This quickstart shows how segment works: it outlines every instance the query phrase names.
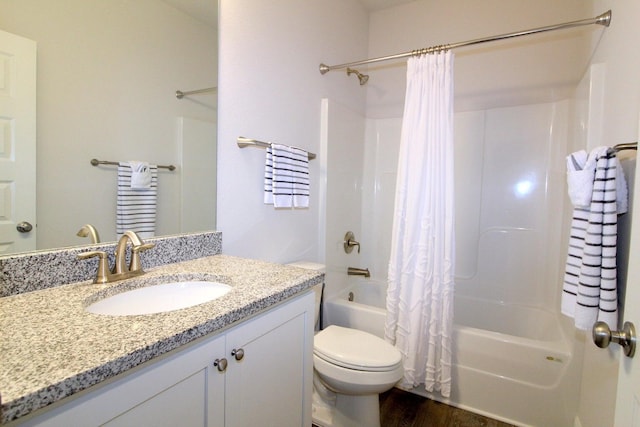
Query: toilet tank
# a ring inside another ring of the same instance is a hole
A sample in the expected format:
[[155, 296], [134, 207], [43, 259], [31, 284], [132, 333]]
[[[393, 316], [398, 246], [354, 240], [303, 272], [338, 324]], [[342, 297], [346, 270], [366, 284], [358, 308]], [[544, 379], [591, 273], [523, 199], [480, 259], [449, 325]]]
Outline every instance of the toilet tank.
[[[313, 287], [315, 294], [315, 306], [314, 319], [315, 325], [317, 330], [319, 326], [319, 316], [322, 297], [323, 284], [320, 284]], [[288, 265], [324, 273], [326, 269], [324, 264], [317, 263], [308, 261], [300, 261], [296, 262], [290, 263]]]

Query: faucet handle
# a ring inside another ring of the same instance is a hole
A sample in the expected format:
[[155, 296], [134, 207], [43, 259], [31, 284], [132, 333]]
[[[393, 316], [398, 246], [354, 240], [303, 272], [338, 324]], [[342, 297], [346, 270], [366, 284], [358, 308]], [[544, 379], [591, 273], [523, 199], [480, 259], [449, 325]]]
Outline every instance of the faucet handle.
[[357, 246], [358, 249], [358, 253], [360, 253], [360, 244], [359, 242], [355, 240], [355, 236], [353, 232], [349, 231], [345, 234], [343, 245], [344, 249], [344, 250], [347, 254], [352, 252], [354, 246]]
[[94, 257], [99, 257], [98, 268], [93, 283], [98, 284], [102, 284], [106, 283], [110, 281], [110, 273], [107, 256], [106, 252], [102, 251], [89, 251], [78, 254], [77, 257], [80, 261]]
[[129, 269], [131, 271], [135, 271], [142, 270], [140, 255], [139, 253], [152, 248], [156, 245], [153, 243], [142, 243], [144, 244], [136, 245], [132, 246], [131, 251], [131, 259]]

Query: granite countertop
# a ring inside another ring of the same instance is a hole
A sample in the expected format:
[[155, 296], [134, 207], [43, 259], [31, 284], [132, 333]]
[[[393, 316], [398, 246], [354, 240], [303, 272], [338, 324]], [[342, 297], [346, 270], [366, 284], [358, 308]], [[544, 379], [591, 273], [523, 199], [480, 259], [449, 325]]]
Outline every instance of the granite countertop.
[[[2, 423], [11, 421], [105, 380], [208, 334], [214, 333], [322, 282], [322, 274], [293, 267], [221, 255], [216, 255], [189, 261], [156, 267], [139, 277], [104, 285], [81, 282], [0, 298], [0, 393], [2, 404]], [[85, 307], [96, 300], [136, 287], [164, 283], [176, 280], [215, 280], [232, 286], [232, 290], [216, 300], [188, 308], [159, 314], [128, 316], [109, 316], [93, 314], [85, 311]]]

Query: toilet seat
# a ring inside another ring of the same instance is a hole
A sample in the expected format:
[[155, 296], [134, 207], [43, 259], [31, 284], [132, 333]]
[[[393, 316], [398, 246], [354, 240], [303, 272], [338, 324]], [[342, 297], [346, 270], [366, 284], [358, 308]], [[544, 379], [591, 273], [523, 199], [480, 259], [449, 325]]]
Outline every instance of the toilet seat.
[[401, 362], [401, 353], [390, 344], [378, 337], [363, 331], [332, 325], [316, 334], [314, 341], [314, 355], [328, 362], [348, 369], [379, 372], [384, 371], [390, 371], [396, 369]]

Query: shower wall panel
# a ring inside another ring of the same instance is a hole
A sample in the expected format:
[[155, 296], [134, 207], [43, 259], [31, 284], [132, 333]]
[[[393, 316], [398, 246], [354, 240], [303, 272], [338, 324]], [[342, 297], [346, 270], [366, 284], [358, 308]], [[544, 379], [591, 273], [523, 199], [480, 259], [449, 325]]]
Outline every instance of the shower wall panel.
[[[564, 157], [566, 153], [568, 102], [559, 102], [459, 113], [455, 116], [456, 242], [456, 291], [470, 296], [555, 310], [559, 286], [557, 278], [563, 252], [560, 247], [560, 226], [564, 189]], [[391, 235], [397, 154], [400, 139], [401, 119], [369, 119], [367, 123], [364, 178], [363, 209], [363, 240], [372, 242], [372, 251], [363, 251], [363, 262], [371, 267], [377, 277], [386, 277]]]
[[324, 211], [326, 228], [324, 236], [319, 237], [325, 239], [326, 295], [331, 295], [339, 291], [345, 286], [347, 278], [347, 266], [367, 268], [362, 262], [356, 249], [347, 255], [344, 250], [343, 244], [346, 231], [353, 231], [358, 241], [365, 247], [369, 243], [362, 239], [361, 225], [362, 221], [362, 184], [363, 176], [365, 119], [361, 114], [337, 102], [328, 99], [323, 101], [322, 110], [322, 131], [321, 152], [326, 154], [319, 159], [326, 174], [326, 211]]

